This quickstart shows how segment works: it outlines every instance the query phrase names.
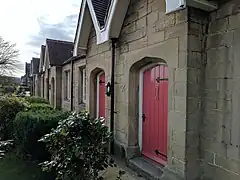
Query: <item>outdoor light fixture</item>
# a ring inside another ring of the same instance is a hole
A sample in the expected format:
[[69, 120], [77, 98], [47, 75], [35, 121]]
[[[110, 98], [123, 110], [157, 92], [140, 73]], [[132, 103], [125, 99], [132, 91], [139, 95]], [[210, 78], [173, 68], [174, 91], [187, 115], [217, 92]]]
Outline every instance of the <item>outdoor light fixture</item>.
[[109, 98], [111, 95], [111, 83], [109, 81], [106, 85], [106, 94]]

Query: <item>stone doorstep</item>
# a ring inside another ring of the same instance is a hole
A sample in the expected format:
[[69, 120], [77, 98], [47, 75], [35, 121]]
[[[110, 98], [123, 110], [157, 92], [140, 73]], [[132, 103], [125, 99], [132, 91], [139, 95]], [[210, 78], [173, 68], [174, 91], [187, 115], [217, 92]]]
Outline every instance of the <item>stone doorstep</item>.
[[137, 173], [149, 180], [183, 180], [183, 178], [181, 177], [169, 167], [165, 167], [149, 159], [142, 157], [136, 157], [134, 158], [129, 160], [128, 165], [131, 169], [132, 169]]
[[129, 160], [128, 165], [131, 168], [144, 177], [150, 180], [159, 180], [163, 174], [163, 169], [164, 167], [146, 158], [142, 157], [136, 157], [134, 158]]

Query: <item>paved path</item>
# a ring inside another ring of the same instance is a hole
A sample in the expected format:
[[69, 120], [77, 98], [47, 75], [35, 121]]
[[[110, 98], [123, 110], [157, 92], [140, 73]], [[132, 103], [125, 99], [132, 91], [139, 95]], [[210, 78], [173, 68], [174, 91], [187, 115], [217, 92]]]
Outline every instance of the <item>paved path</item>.
[[118, 175], [120, 169], [121, 170], [125, 172], [126, 173], [122, 176], [121, 180], [146, 180], [146, 179], [142, 177], [137, 175], [135, 172], [130, 169], [131, 168], [126, 167], [125, 163], [121, 161], [115, 159], [115, 161], [118, 166], [118, 167], [111, 168], [111, 167], [107, 169], [107, 170], [104, 174], [104, 180], [116, 180]]

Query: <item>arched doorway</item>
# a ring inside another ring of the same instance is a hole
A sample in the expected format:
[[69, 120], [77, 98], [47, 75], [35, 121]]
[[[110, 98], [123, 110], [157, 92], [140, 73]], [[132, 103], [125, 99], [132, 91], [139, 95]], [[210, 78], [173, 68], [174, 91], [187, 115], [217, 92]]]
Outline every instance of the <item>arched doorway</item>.
[[53, 77], [51, 80], [51, 103], [54, 108], [55, 106], [55, 81]]
[[50, 79], [46, 78], [46, 97], [48, 101], [49, 99], [49, 80]]
[[139, 75], [139, 139], [139, 144], [142, 155], [153, 160], [162, 164], [166, 164], [167, 160], [168, 131], [168, 68], [166, 64], [162, 63], [154, 63], [141, 68]]
[[97, 105], [96, 111], [97, 109], [96, 113], [97, 117], [104, 117], [105, 119], [105, 74], [103, 71], [97, 74], [97, 87], [96, 85], [97, 89], [97, 102], [96, 107]]

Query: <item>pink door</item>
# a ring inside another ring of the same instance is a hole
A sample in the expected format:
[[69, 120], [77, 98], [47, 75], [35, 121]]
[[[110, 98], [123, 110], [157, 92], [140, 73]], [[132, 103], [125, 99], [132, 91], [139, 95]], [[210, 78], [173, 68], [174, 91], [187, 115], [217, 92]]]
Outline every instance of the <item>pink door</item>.
[[167, 123], [168, 117], [168, 67], [164, 65], [158, 65], [154, 67], [147, 69], [143, 74], [143, 111], [142, 118], [143, 116], [142, 145], [142, 154], [145, 156], [162, 164], [165, 164], [167, 160], [167, 143], [168, 127]]
[[98, 104], [99, 102], [98, 106], [99, 110], [98, 108], [98, 116], [101, 117], [105, 117], [105, 73], [101, 73], [99, 76], [99, 87], [98, 85], [99, 91], [98, 90], [99, 94], [99, 95], [98, 99], [99, 97]]

